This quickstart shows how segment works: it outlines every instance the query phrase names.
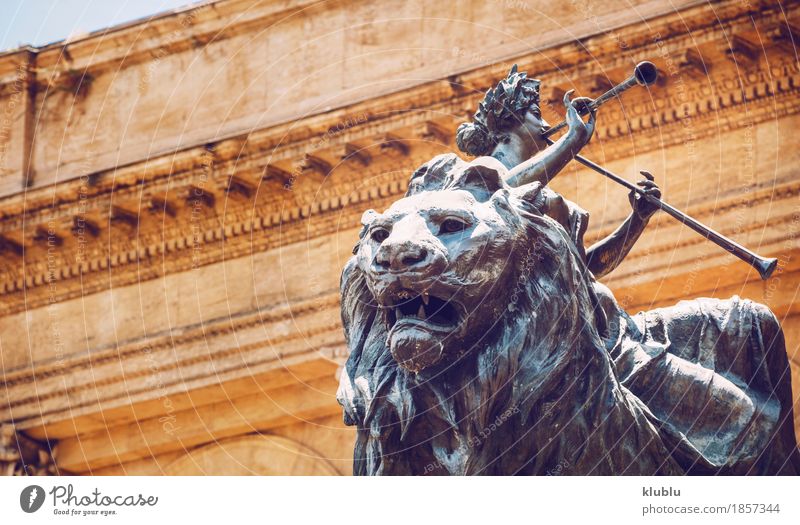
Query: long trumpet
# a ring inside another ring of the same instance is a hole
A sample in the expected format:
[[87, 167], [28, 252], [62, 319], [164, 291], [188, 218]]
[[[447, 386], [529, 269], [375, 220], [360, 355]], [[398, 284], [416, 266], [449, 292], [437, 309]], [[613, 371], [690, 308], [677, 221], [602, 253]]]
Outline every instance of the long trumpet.
[[[628, 78], [610, 89], [592, 101], [591, 103], [579, 108], [579, 114], [583, 115], [595, 110], [601, 105], [610, 100], [619, 96], [632, 87], [637, 86], [649, 86], [656, 82], [658, 75], [657, 67], [652, 63], [648, 61], [642, 61], [635, 66], [633, 74]], [[556, 133], [567, 126], [566, 119], [558, 124], [547, 129], [543, 135], [546, 138]]]
[[[645, 199], [685, 225], [756, 269], [760, 276], [764, 280], [768, 279], [777, 267], [777, 259], [762, 257], [660, 199], [646, 193], [642, 189], [610, 171], [580, 155], [575, 155], [575, 160], [630, 190], [635, 192]], [[618, 96], [631, 87], [637, 85], [646, 86], [652, 84], [657, 79], [657, 69], [651, 62], [641, 62], [636, 67], [632, 76], [614, 87], [593, 101], [582, 108], [582, 114], [592, 111], [610, 99]], [[547, 143], [552, 145], [553, 141], [548, 137], [566, 126], [565, 121], [544, 131], [541, 135]]]

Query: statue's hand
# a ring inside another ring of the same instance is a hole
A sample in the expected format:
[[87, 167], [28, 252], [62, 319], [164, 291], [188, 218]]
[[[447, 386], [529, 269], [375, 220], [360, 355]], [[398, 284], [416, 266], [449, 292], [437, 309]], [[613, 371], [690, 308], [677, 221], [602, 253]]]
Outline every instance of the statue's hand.
[[588, 106], [593, 100], [587, 97], [580, 97], [570, 100], [570, 97], [574, 90], [570, 90], [565, 93], [563, 101], [566, 109], [566, 119], [569, 130], [568, 134], [570, 134], [578, 139], [582, 142], [581, 146], [588, 143], [593, 134], [595, 128], [596, 110], [590, 111], [588, 121], [584, 121], [579, 112], [584, 106]]
[[[660, 208], [652, 203], [636, 192], [632, 191], [629, 194], [629, 200], [634, 211], [639, 218], [646, 221]], [[659, 199], [661, 198], [661, 190], [654, 181], [653, 175], [643, 170], [639, 172], [646, 178], [637, 183], [643, 190], [646, 194], [651, 195]]]

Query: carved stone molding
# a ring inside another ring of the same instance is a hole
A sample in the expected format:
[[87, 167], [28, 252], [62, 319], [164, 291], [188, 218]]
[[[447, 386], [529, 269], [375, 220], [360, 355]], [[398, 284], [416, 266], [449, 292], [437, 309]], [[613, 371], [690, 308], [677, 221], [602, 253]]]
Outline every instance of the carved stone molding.
[[199, 446], [191, 450], [184, 456], [167, 465], [164, 470], [167, 475], [288, 475], [295, 473], [306, 475], [339, 475], [337, 469], [322, 455], [302, 443], [279, 436], [254, 434], [233, 438]]
[[[333, 361], [335, 356], [322, 355], [309, 347], [309, 341], [315, 341], [326, 347], [341, 343], [342, 337], [338, 316], [338, 295], [332, 294], [284, 307], [272, 308], [231, 317], [211, 320], [178, 333], [150, 334], [146, 340], [139, 340], [95, 350], [90, 356], [82, 355], [65, 356], [61, 361], [38, 364], [35, 369], [25, 368], [7, 373], [0, 381], [0, 421], [17, 421], [17, 427], [27, 429], [38, 421], [74, 417], [86, 411], [95, 412], [98, 405], [108, 407], [126, 404], [151, 395], [156, 382], [164, 394], [183, 391], [188, 385], [250, 376], [260, 372], [290, 367], [297, 363], [315, 359]], [[286, 333], [280, 328], [288, 322], [303, 324], [303, 330]], [[36, 395], [30, 395], [34, 382], [36, 386]], [[87, 370], [93, 370], [90, 375], [83, 374]], [[206, 367], [213, 360], [214, 367]]]

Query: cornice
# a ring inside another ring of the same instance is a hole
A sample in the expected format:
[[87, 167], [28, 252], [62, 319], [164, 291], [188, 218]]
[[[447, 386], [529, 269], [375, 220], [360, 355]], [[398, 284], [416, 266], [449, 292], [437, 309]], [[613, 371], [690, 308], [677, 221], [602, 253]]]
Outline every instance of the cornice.
[[92, 73], [98, 70], [127, 67], [149, 60], [160, 51], [177, 52], [252, 31], [261, 30], [270, 25], [316, 5], [335, 5], [339, 2], [312, 0], [261, 1], [255, 3], [251, 0], [213, 0], [196, 5], [188, 6], [91, 32], [79, 37], [56, 42], [39, 47], [27, 46], [0, 53], [0, 84], [7, 80], [6, 75], [14, 70], [22, 55], [35, 55], [40, 84], [53, 86], [64, 80], [61, 74], [69, 69]]

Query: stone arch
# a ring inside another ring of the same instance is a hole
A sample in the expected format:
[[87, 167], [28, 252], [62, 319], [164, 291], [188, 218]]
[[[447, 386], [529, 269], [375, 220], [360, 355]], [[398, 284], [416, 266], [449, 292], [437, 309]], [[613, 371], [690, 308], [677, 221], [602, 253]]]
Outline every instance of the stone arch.
[[331, 463], [309, 447], [286, 437], [270, 435], [249, 435], [219, 441], [195, 448], [166, 466], [163, 472], [168, 475], [340, 475]]

